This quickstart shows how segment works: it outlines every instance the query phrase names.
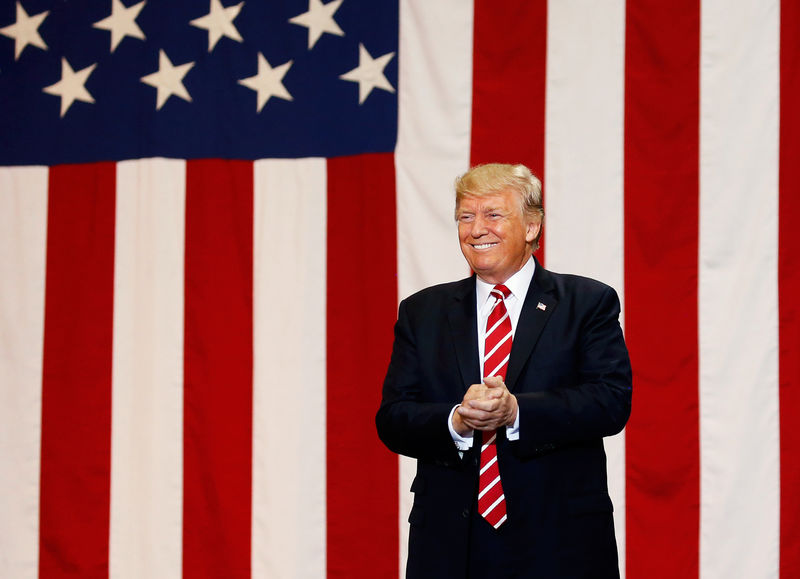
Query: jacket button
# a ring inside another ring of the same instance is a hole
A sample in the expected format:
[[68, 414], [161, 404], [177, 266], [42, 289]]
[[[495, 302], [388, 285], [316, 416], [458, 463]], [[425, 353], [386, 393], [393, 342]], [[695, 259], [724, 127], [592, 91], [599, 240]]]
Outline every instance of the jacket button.
[[468, 518], [470, 514], [470, 509], [466, 508], [462, 510], [462, 517], [464, 518]]

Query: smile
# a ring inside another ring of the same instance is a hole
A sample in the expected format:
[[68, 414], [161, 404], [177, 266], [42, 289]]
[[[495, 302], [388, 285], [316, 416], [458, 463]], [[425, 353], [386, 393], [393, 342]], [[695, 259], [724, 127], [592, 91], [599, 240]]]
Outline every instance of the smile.
[[498, 243], [493, 243], [473, 244], [472, 247], [479, 250], [483, 249], [487, 249], [496, 245]]

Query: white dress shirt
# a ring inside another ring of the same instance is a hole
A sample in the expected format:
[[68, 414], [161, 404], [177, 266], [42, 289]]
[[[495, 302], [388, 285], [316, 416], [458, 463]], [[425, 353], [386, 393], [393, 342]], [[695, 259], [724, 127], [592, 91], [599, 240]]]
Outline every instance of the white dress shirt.
[[[504, 300], [512, 327], [512, 341], [515, 334], [522, 307], [535, 270], [535, 262], [532, 256], [524, 266], [503, 284], [510, 290], [511, 295]], [[484, 356], [486, 326], [488, 318], [494, 306], [495, 300], [490, 294], [495, 285], [484, 281], [476, 276], [476, 297], [477, 319], [478, 353], [481, 364]], [[473, 443], [473, 435], [461, 436], [454, 429], [452, 423], [453, 414], [460, 403], [451, 410], [448, 419], [449, 430], [458, 450], [463, 451], [470, 449]], [[506, 427], [506, 435], [509, 440], [519, 440], [519, 413], [517, 413], [514, 424]]]

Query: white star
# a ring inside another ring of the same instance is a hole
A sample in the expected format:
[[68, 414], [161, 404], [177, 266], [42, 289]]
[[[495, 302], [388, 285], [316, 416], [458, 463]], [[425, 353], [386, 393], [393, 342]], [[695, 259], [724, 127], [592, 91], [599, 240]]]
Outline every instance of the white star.
[[321, 35], [325, 32], [344, 37], [344, 33], [335, 21], [333, 16], [341, 4], [343, 0], [334, 0], [331, 2], [323, 5], [320, 0], [309, 0], [309, 7], [308, 11], [289, 20], [288, 22], [303, 26], [308, 27], [308, 46], [309, 50], [313, 47]]
[[111, 32], [111, 46], [110, 51], [113, 53], [116, 48], [123, 39], [127, 36], [145, 40], [145, 35], [135, 21], [147, 1], [145, 0], [126, 8], [120, 0], [112, 0], [112, 10], [111, 15], [93, 24], [94, 28], [107, 30]]
[[218, 41], [224, 36], [240, 42], [244, 41], [232, 21], [238, 16], [244, 2], [240, 2], [237, 6], [223, 7], [219, 0], [210, 0], [210, 12], [205, 16], [193, 20], [189, 23], [196, 27], [208, 30], [209, 44], [208, 52], [211, 52]]
[[386, 78], [383, 72], [384, 68], [393, 57], [395, 53], [391, 52], [374, 59], [371, 56], [362, 44], [359, 44], [359, 66], [356, 68], [340, 76], [340, 79], [359, 83], [359, 104], [362, 104], [374, 88], [380, 88], [394, 94], [395, 90]]
[[0, 34], [15, 39], [15, 60], [17, 60], [23, 50], [28, 44], [47, 50], [47, 46], [42, 39], [38, 32], [38, 28], [49, 13], [49, 11], [45, 11], [33, 16], [29, 16], [22, 7], [19, 1], [16, 4], [16, 22], [1, 29]]
[[62, 58], [62, 77], [60, 81], [43, 89], [43, 92], [61, 97], [61, 109], [60, 116], [63, 117], [74, 101], [78, 100], [89, 103], [95, 103], [94, 99], [91, 94], [87, 91], [84, 85], [90, 75], [96, 66], [96, 63], [77, 72], [73, 71], [66, 58]]
[[292, 65], [293, 61], [291, 60], [279, 66], [272, 68], [264, 56], [258, 52], [258, 75], [239, 80], [238, 83], [257, 92], [257, 112], [260, 112], [270, 97], [274, 96], [290, 101], [294, 100], [292, 96], [287, 90], [281, 81]]
[[159, 110], [171, 95], [175, 95], [189, 102], [193, 101], [182, 81], [184, 77], [194, 65], [194, 62], [190, 62], [177, 66], [173, 65], [163, 50], [159, 50], [159, 71], [145, 76], [139, 80], [149, 85], [157, 88], [157, 104], [156, 109]]

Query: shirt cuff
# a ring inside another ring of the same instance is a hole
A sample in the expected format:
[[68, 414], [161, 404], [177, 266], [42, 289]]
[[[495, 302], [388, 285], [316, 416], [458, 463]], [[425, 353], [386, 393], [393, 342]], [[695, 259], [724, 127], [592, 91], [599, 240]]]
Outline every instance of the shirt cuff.
[[519, 429], [520, 413], [518, 408], [517, 414], [515, 420], [513, 424], [506, 427], [506, 436], [509, 441], [514, 441], [519, 440], [520, 435], [519, 433]]
[[[460, 436], [455, 430], [452, 423], [453, 414], [460, 404], [456, 404], [448, 415], [448, 428], [452, 438], [458, 450], [463, 451], [469, 450], [473, 444], [473, 436]], [[517, 439], [519, 436], [517, 433]]]

